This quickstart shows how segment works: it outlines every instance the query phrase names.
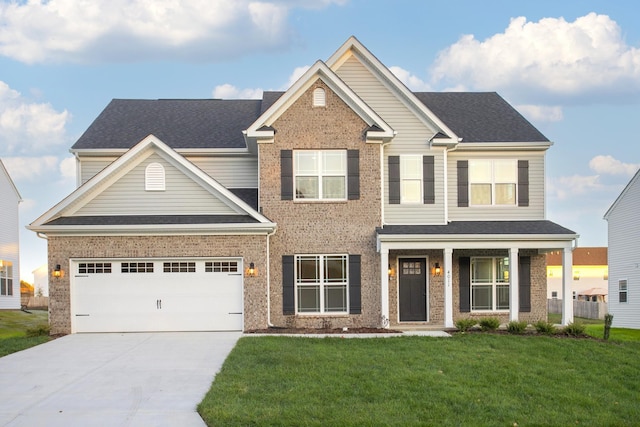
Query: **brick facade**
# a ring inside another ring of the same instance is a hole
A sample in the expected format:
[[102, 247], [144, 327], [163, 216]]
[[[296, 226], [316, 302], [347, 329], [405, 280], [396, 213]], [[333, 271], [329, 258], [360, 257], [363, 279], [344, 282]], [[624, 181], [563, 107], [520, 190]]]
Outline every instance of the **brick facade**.
[[[49, 286], [50, 291], [49, 304], [51, 334], [64, 334], [71, 333], [71, 310], [70, 279], [72, 275], [68, 271], [71, 259], [112, 258], [138, 259], [147, 258], [231, 257], [242, 257], [246, 263], [254, 262], [258, 272], [266, 272], [266, 236], [212, 236], [184, 235], [182, 236], [120, 236], [62, 237], [50, 236], [48, 240], [48, 262], [50, 266], [60, 264], [66, 275], [60, 278], [51, 278]], [[264, 328], [267, 324], [267, 308], [265, 303], [267, 292], [267, 275], [259, 273], [257, 277], [244, 277], [244, 329]]]
[[[381, 211], [380, 186], [380, 144], [365, 143], [365, 133], [368, 125], [319, 79], [286, 110], [273, 125], [276, 131], [274, 143], [259, 144], [260, 174], [261, 191], [260, 200], [263, 214], [278, 225], [278, 230], [271, 239], [271, 318], [274, 325], [292, 327], [336, 327], [379, 326], [380, 313], [379, 256], [376, 251], [375, 228], [380, 225]], [[298, 254], [361, 254], [361, 286], [362, 314], [325, 316], [295, 315], [283, 316], [282, 256]], [[336, 202], [281, 200], [280, 161], [280, 150], [299, 150], [304, 149], [330, 149], [359, 150], [360, 184], [360, 199]], [[312, 107], [313, 91], [318, 87], [326, 89], [326, 107]]]

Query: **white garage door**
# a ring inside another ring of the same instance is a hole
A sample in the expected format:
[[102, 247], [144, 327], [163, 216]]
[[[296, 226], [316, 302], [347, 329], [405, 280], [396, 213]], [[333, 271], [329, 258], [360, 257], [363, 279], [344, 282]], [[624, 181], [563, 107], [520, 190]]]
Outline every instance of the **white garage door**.
[[243, 329], [243, 288], [242, 261], [238, 259], [160, 260], [144, 260], [78, 260], [71, 263], [71, 282], [72, 328], [74, 332], [132, 332], [155, 331], [226, 331]]

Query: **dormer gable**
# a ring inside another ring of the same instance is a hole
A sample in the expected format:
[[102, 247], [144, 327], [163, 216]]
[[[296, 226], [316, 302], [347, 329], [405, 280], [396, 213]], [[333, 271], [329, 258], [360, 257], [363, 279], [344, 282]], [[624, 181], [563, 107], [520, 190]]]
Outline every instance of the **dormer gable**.
[[[318, 61], [309, 69], [244, 132], [247, 138], [256, 139], [259, 143], [273, 142], [277, 129], [272, 126], [283, 113], [320, 79], [328, 88], [336, 94], [369, 126], [366, 135], [367, 142], [384, 142], [390, 140], [395, 134], [394, 130], [350, 88], [322, 61]], [[320, 93], [314, 93], [314, 106], [321, 109], [321, 105], [315, 105], [316, 99], [321, 97]], [[327, 95], [322, 92], [322, 96]], [[323, 90], [323, 88], [315, 88]]]

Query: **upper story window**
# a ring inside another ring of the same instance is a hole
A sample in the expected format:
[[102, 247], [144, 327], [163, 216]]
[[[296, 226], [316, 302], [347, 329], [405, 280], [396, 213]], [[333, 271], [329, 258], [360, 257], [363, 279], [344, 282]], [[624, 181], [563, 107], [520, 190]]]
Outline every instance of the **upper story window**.
[[509, 258], [503, 257], [479, 257], [471, 259], [471, 310], [486, 311], [509, 310]]
[[474, 160], [469, 160], [469, 177], [470, 205], [490, 205], [515, 206], [517, 201], [516, 196], [516, 189], [518, 181], [518, 176], [517, 161], [504, 159], [499, 160], [478, 159]]
[[326, 105], [326, 94], [324, 89], [322, 88], [316, 88], [313, 92], [313, 106], [316, 107], [325, 107]]
[[294, 152], [293, 172], [294, 176], [294, 192], [296, 200], [347, 200], [347, 150], [302, 150]]
[[0, 260], [0, 296], [13, 296], [13, 267], [12, 262], [4, 260]]
[[146, 167], [145, 172], [145, 191], [165, 191], [165, 172], [164, 168], [161, 164], [157, 163], [151, 163]]
[[407, 155], [400, 157], [401, 201], [401, 203], [423, 203], [423, 172], [422, 168], [423, 158], [419, 155]]

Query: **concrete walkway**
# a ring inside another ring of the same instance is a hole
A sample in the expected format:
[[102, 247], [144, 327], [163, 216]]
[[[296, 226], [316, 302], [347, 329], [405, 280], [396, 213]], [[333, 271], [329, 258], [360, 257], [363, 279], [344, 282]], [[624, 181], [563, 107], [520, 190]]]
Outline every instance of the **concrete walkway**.
[[203, 398], [226, 357], [242, 334], [229, 332], [188, 332], [182, 333], [78, 334], [65, 336], [44, 344], [0, 358], [0, 426], [14, 427], [23, 426], [71, 427], [112, 426], [164, 426], [199, 427], [206, 426], [196, 411], [196, 406]]

